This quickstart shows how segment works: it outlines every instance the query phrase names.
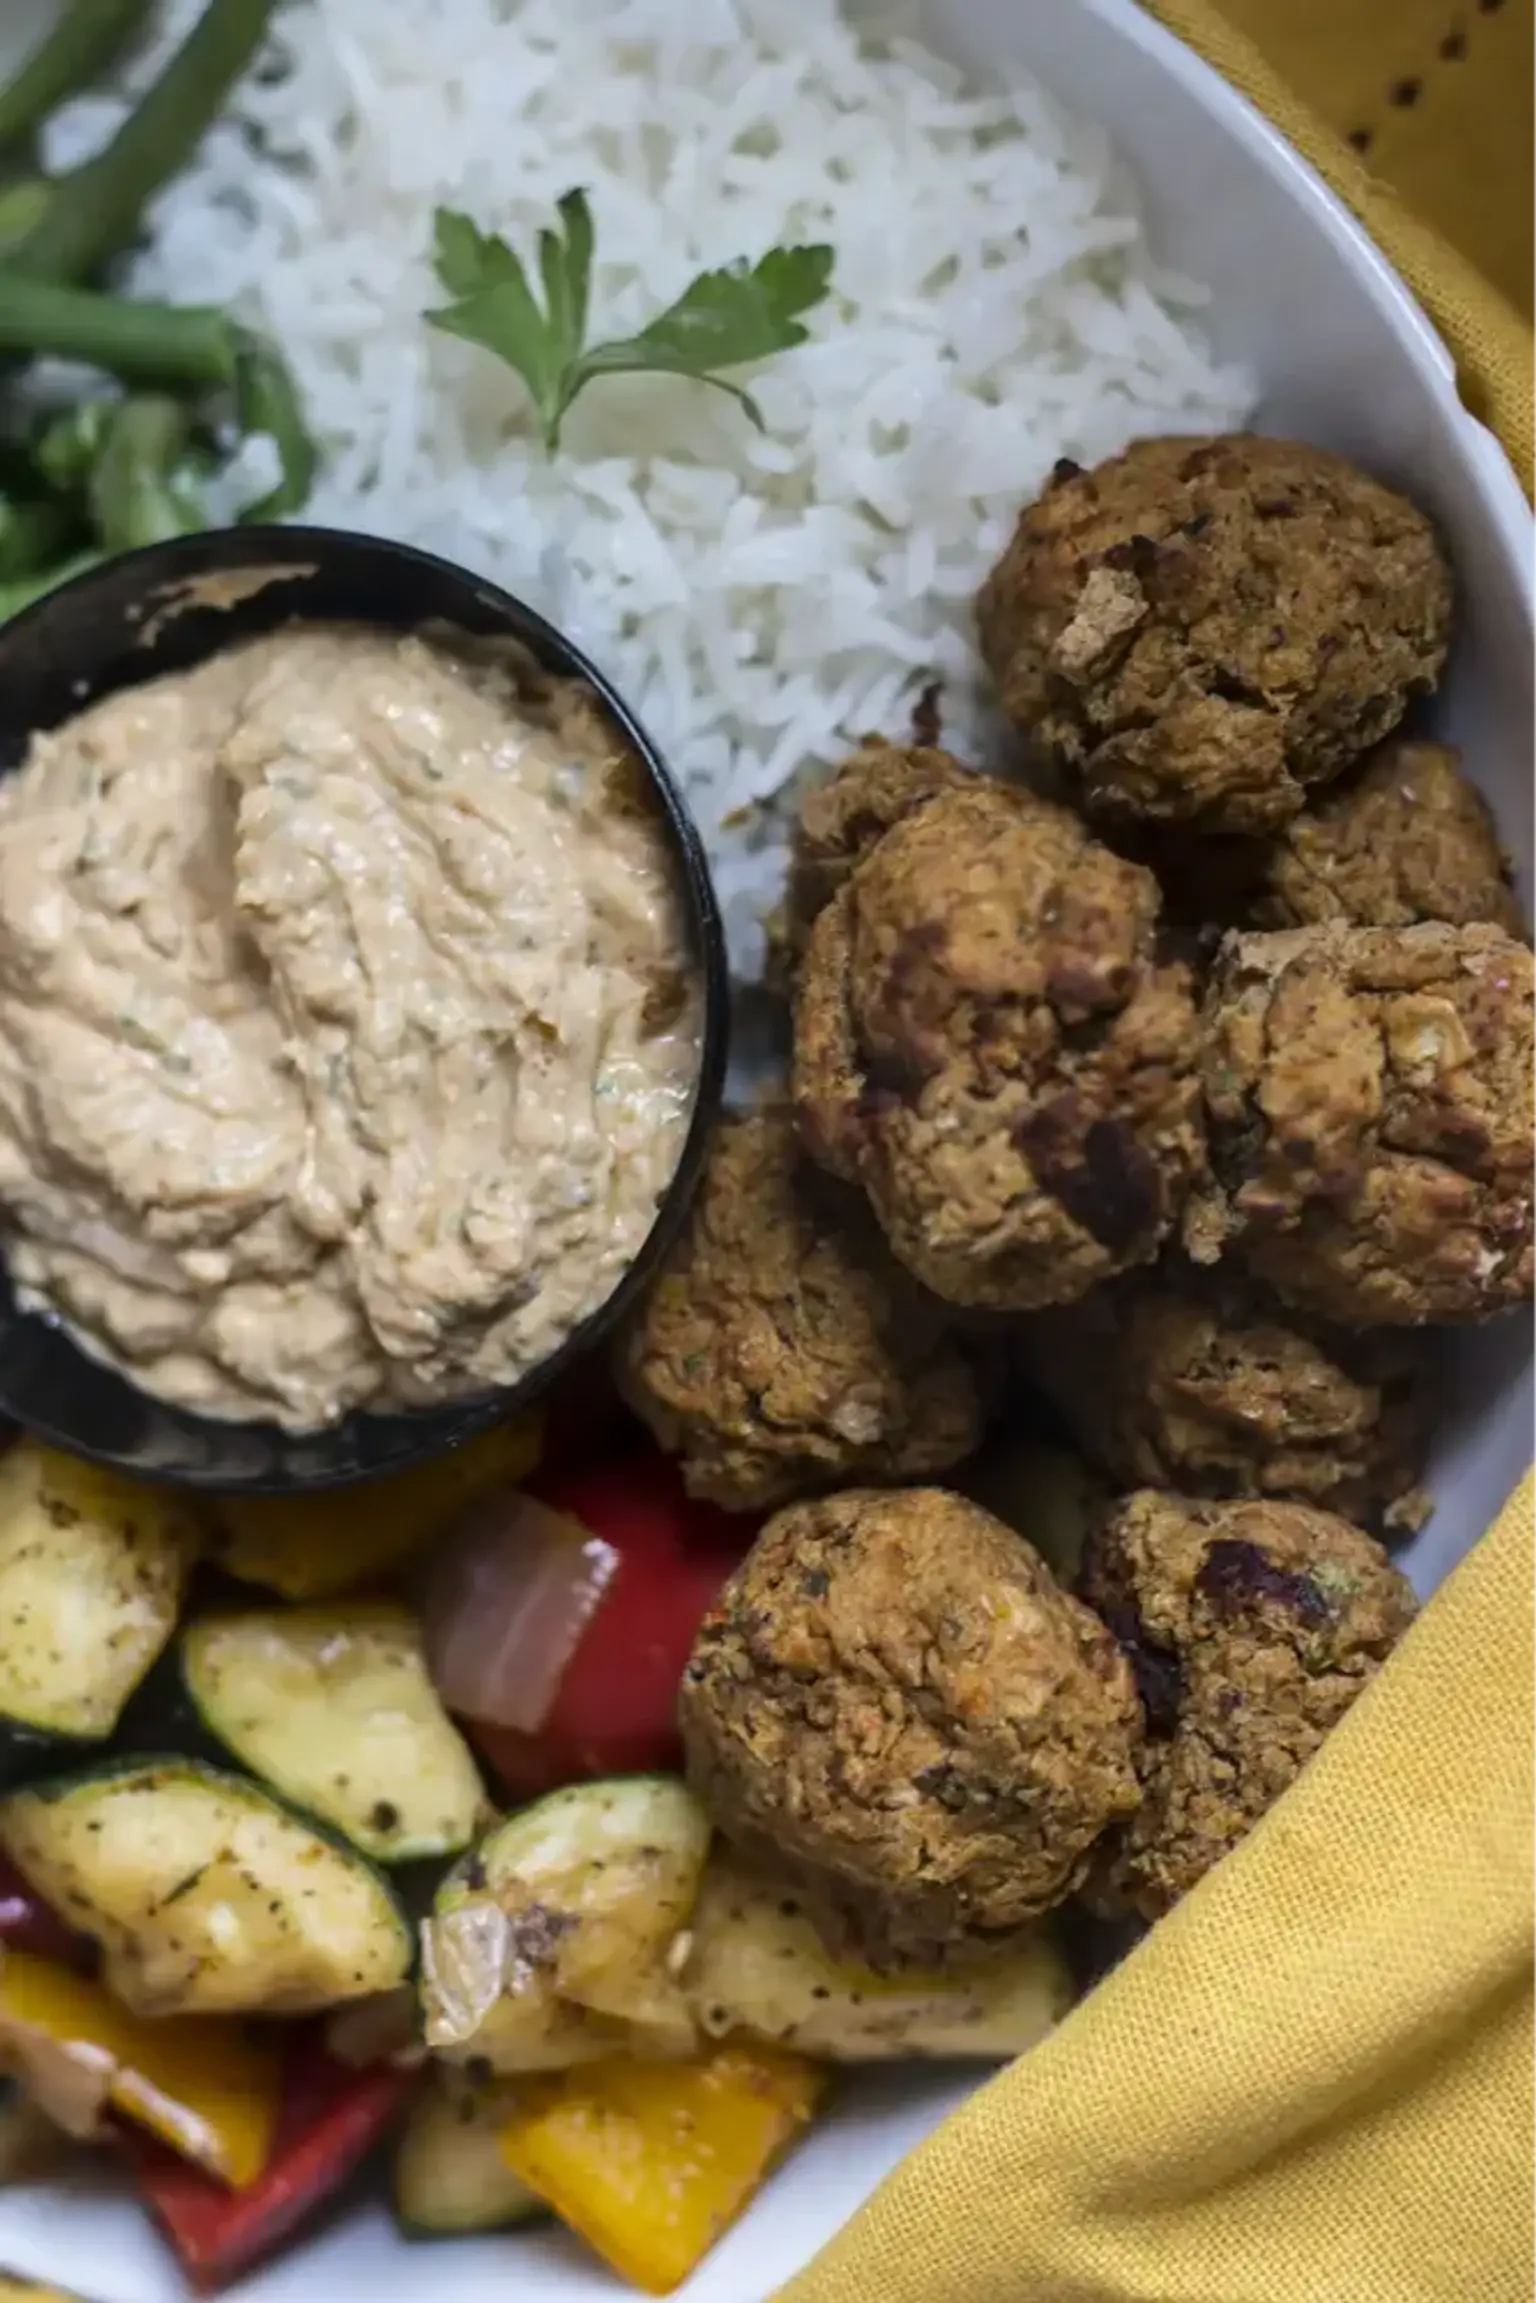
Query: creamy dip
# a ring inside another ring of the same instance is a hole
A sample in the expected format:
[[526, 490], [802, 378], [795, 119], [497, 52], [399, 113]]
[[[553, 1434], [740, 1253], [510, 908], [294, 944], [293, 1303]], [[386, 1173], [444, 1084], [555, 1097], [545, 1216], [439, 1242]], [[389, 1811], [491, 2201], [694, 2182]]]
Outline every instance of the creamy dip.
[[464, 648], [358, 627], [299, 625], [107, 699], [35, 742], [21, 770], [0, 782], [0, 1200], [19, 1300], [61, 1317], [82, 1344], [155, 1395], [205, 1414], [317, 1429], [353, 1408], [421, 1405], [516, 1380], [603, 1302], [644, 1241], [680, 1157], [700, 1061], [700, 994], [687, 946], [672, 852], [641, 769], [583, 688], [525, 678]]

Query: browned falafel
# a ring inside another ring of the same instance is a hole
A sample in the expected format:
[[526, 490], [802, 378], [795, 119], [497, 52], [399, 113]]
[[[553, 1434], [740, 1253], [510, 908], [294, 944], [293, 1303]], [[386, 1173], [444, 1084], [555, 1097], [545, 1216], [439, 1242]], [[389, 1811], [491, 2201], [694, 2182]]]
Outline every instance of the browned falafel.
[[786, 910], [786, 938], [793, 953], [802, 953], [812, 924], [869, 849], [897, 823], [938, 794], [964, 783], [973, 773], [945, 749], [923, 744], [899, 744], [871, 735], [843, 761], [828, 780], [805, 795], [792, 832]]
[[1105, 1915], [1161, 1916], [1235, 1846], [1294, 1780], [1400, 1640], [1415, 1612], [1411, 1589], [1376, 1541], [1340, 1517], [1301, 1505], [1271, 1501], [1202, 1501], [1146, 1491], [1130, 1496], [1092, 1538], [1082, 1591], [1131, 1657], [1142, 1696], [1148, 1735], [1136, 1755], [1144, 1797], [1137, 1812], [1099, 1843], [1085, 1897]]
[[1208, 986], [1205, 1016], [1206, 1101], [1211, 1131], [1211, 1172], [1186, 1211], [1185, 1242], [1196, 1261], [1211, 1263], [1232, 1252], [1292, 1307], [1354, 1326], [1476, 1321], [1530, 1299], [1532, 1288], [1532, 952], [1494, 927], [1427, 924], [1402, 930], [1324, 926], [1227, 938]]
[[1325, 784], [1396, 727], [1410, 701], [1435, 687], [1447, 648], [1453, 595], [1447, 566], [1429, 523], [1414, 506], [1337, 455], [1302, 443], [1239, 436], [1144, 440], [1090, 472], [1064, 464], [1041, 498], [1026, 509], [977, 603], [982, 647], [1010, 715], [1080, 788], [1088, 808], [1110, 820], [1182, 822], [1211, 833], [1264, 834], [1280, 827], [1302, 807], [1309, 787]]
[[735, 1510], [762, 1510], [816, 1488], [856, 1479], [901, 1479], [933, 1474], [963, 1460], [980, 1440], [982, 1410], [978, 1381], [942, 1309], [897, 1265], [861, 1199], [814, 1168], [799, 1147], [792, 1114], [780, 1108], [726, 1121], [717, 1133], [690, 1220], [615, 1350], [619, 1389], [664, 1447], [679, 1455], [689, 1491]]
[[1399, 1330], [1352, 1331], [1288, 1311], [1260, 1284], [1238, 1270], [1202, 1271], [1171, 1254], [1152, 1272], [1129, 1275], [1074, 1305], [1021, 1322], [1017, 1345], [1022, 1373], [1056, 1409], [1083, 1453], [1120, 1489], [1152, 1487], [1203, 1496], [1291, 1498], [1327, 1508], [1370, 1526], [1414, 1527], [1427, 1510], [1420, 1486], [1427, 1438], [1425, 1338]]
[[1523, 938], [1525, 926], [1487, 802], [1461, 769], [1455, 750], [1429, 741], [1395, 739], [1380, 747], [1363, 769], [1292, 820], [1271, 849], [1252, 915], [1262, 926], [1280, 928], [1338, 921], [1364, 926], [1405, 927], [1433, 920], [1462, 925], [1486, 921]]
[[1130, 1813], [1138, 1799], [1133, 1753], [1140, 1713], [1129, 1667], [1102, 1623], [1056, 1584], [1031, 1546], [978, 1507], [936, 1489], [848, 1492], [790, 1507], [773, 1518], [705, 1621], [685, 1676], [680, 1712], [690, 1779], [718, 1825], [743, 1853], [792, 1881], [831, 1949], [884, 1965], [948, 1960], [994, 1946], [1065, 1897], [1080, 1881], [1099, 1832]]
[[1151, 1258], [1174, 1222], [1203, 1157], [1196, 1013], [1188, 970], [1157, 955], [1157, 887], [1151, 875], [1106, 850], [1066, 808], [975, 776], [898, 822], [865, 856], [814, 923], [797, 993], [794, 1092], [803, 1139], [823, 1166], [862, 1185], [897, 1255], [937, 1296], [961, 1306], [1025, 1309], [1074, 1299], [1111, 1273]]

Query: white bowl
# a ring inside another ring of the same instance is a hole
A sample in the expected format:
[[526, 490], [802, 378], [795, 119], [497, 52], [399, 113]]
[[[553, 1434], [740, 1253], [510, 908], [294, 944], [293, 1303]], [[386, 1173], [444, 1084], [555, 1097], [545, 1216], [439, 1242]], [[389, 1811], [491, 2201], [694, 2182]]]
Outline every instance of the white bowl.
[[[1453, 552], [1462, 587], [1461, 637], [1439, 717], [1491, 798], [1531, 899], [1532, 523], [1522, 492], [1496, 442], [1459, 404], [1450, 358], [1401, 282], [1312, 171], [1227, 85], [1126, 0], [922, 0], [917, 12], [929, 43], [982, 70], [1006, 57], [1024, 65], [1077, 111], [1100, 121], [1140, 174], [1157, 251], [1213, 290], [1211, 325], [1219, 352], [1241, 359], [1261, 380], [1261, 427], [1338, 448], [1400, 485], [1435, 516]], [[975, 2085], [975, 2072], [906, 2072], [858, 2083], [682, 2292], [685, 2303], [758, 2303], [814, 2253], [892, 2166]], [[382, 2206], [365, 2206], [237, 2293], [249, 2303], [413, 2303], [427, 2291], [435, 2303], [612, 2303], [623, 2290], [572, 2242], [554, 2230], [410, 2248], [397, 2237]], [[1529, 1323], [1513, 1319], [1459, 1340], [1447, 1357], [1447, 1411], [1431, 1476], [1438, 1508], [1405, 1557], [1416, 1585], [1427, 1593], [1473, 1544], [1530, 1460]], [[0, 2194], [0, 2262], [78, 2289], [99, 2303], [177, 2303], [184, 2290], [147, 2223], [131, 2205], [84, 2188]], [[9, 10], [0, 52], [26, 27]], [[45, 0], [22, 0], [21, 19], [46, 15]]]

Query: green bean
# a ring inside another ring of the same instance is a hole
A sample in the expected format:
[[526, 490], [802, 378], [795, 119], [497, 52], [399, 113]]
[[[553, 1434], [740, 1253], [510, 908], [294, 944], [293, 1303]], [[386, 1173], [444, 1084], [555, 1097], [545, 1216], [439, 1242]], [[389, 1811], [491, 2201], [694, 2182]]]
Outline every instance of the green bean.
[[4, 247], [7, 266], [39, 278], [68, 282], [86, 281], [135, 240], [148, 200], [186, 165], [265, 35], [276, 0], [210, 0], [196, 26], [102, 152], [56, 180], [36, 222]]
[[53, 28], [31, 52], [9, 84], [0, 90], [0, 152], [27, 143], [53, 112], [108, 68], [147, 18], [154, 0], [72, 0]]
[[124, 551], [202, 529], [207, 521], [179, 477], [191, 435], [191, 415], [184, 405], [163, 395], [127, 399], [114, 407], [87, 490], [91, 513], [100, 543], [107, 552]]

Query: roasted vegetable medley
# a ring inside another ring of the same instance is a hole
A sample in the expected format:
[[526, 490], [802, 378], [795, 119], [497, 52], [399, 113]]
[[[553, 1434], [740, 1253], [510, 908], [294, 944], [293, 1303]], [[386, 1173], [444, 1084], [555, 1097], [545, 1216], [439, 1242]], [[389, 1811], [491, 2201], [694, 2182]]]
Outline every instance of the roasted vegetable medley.
[[[46, 2179], [84, 2147], [116, 2152], [199, 2292], [219, 2289], [268, 2255], [380, 2145], [389, 2147], [400, 2227], [420, 2239], [499, 2229], [552, 2209], [640, 2287], [664, 2293], [684, 2278], [815, 2112], [831, 2066], [913, 2054], [1004, 2057], [1030, 2046], [1067, 2006], [1068, 1966], [1052, 1938], [1029, 1932], [983, 1970], [886, 1975], [830, 1954], [785, 1878], [740, 1862], [679, 1774], [607, 1771], [678, 1765], [676, 1690], [706, 1607], [751, 1540], [754, 1523], [690, 1501], [672, 1469], [613, 1412], [606, 1460], [506, 1483], [561, 1434], [558, 1417], [499, 1429], [438, 1468], [340, 1498], [325, 1601], [284, 1599], [316, 1534], [315, 1503], [200, 1512], [21, 1438], [0, 1462], [0, 2049], [11, 2078], [0, 2137], [6, 2181]], [[482, 1715], [454, 1724], [428, 1666], [432, 1655]], [[546, 1779], [561, 1787], [499, 1813], [490, 1784], [514, 1795]], [[578, 1424], [586, 1453], [604, 1454], [590, 1392]]]

